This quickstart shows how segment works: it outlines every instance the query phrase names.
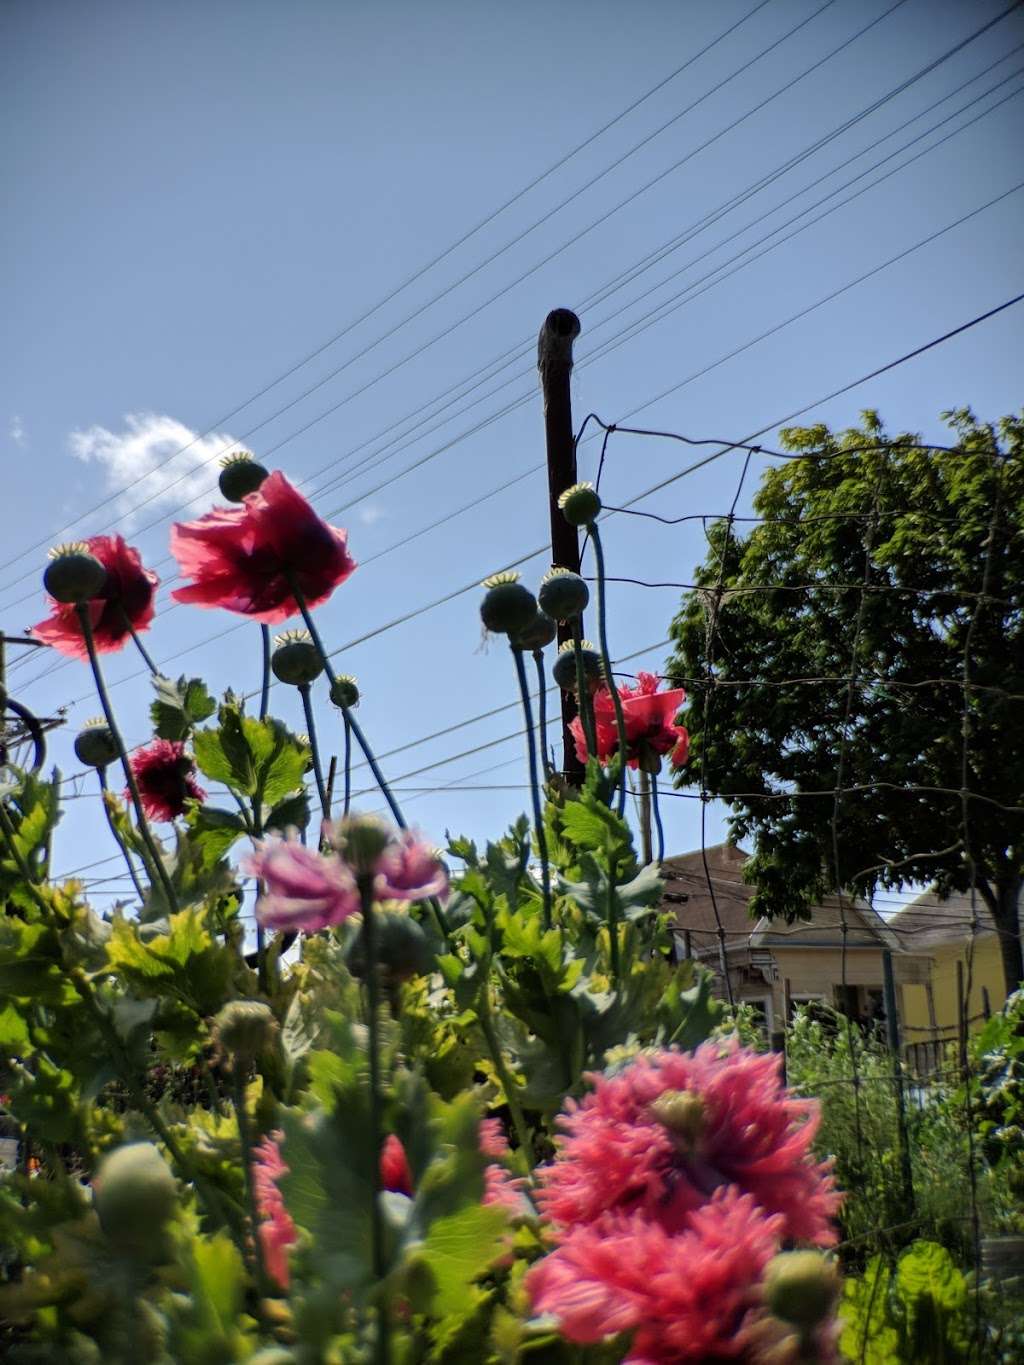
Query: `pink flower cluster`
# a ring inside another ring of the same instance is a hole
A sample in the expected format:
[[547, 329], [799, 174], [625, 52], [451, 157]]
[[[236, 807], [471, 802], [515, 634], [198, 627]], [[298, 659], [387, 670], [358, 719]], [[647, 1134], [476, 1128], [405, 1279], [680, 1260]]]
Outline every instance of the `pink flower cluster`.
[[262, 1140], [255, 1148], [252, 1171], [258, 1211], [262, 1220], [257, 1231], [260, 1240], [265, 1268], [269, 1276], [284, 1290], [289, 1286], [288, 1248], [295, 1242], [297, 1237], [295, 1225], [286, 1207], [277, 1181], [289, 1171], [281, 1156], [279, 1145], [283, 1135], [279, 1130]]
[[[686, 728], [676, 723], [675, 718], [686, 699], [685, 689], [659, 690], [659, 679], [651, 673], [638, 672], [636, 686], [620, 685], [618, 691], [625, 722], [628, 767], [657, 773], [660, 769], [662, 756], [668, 754], [672, 765], [679, 768], [687, 761], [689, 738]], [[605, 763], [618, 751], [619, 737], [613, 697], [607, 687], [600, 687], [593, 696], [597, 757]], [[581, 719], [577, 716], [570, 725], [579, 759], [585, 763], [589, 757]]]
[[[300, 844], [297, 834], [291, 833], [285, 839], [273, 835], [257, 844], [255, 853], [242, 862], [243, 871], [261, 880], [265, 889], [256, 906], [258, 920], [267, 928], [313, 932], [341, 923], [363, 908], [356, 872], [336, 849], [321, 854]], [[410, 830], [389, 833], [373, 869], [374, 896], [379, 900], [417, 901], [447, 894], [447, 873], [437, 851]], [[344, 823], [324, 826], [325, 842], [344, 849]]]
[[791, 1096], [781, 1084], [778, 1057], [759, 1054], [733, 1043], [706, 1043], [692, 1053], [665, 1051], [640, 1056], [616, 1075], [595, 1075], [591, 1092], [564, 1115], [557, 1159], [538, 1171], [538, 1202], [549, 1221], [555, 1249], [529, 1271], [527, 1286], [536, 1312], [555, 1315], [566, 1338], [583, 1344], [625, 1331], [634, 1333], [628, 1361], [636, 1365], [666, 1365], [692, 1360], [749, 1358], [765, 1316], [761, 1302], [763, 1272], [784, 1243], [799, 1241], [825, 1247], [836, 1239], [832, 1221], [839, 1204], [828, 1164], [816, 1161], [809, 1151], [818, 1123], [816, 1103]]

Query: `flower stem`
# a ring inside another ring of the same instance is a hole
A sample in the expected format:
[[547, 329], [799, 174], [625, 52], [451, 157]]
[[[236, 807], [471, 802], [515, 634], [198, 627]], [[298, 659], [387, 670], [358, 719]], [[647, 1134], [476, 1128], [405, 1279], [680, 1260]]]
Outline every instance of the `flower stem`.
[[311, 699], [310, 683], [302, 683], [298, 688], [301, 695], [307, 731], [309, 738], [315, 779], [319, 797], [323, 819], [326, 821], [330, 819], [330, 801], [324, 780], [316, 733], [314, 714]]
[[[398, 827], [404, 830], [408, 825], [381, 771], [374, 754], [358, 722], [346, 706], [342, 709], [357, 743], [363, 752], [365, 759]], [[337, 680], [312, 616], [306, 604], [305, 599], [293, 575], [289, 575], [289, 581], [293, 596], [320, 657], [324, 669], [332, 688]]]
[[[386, 1275], [386, 1265], [381, 1203], [382, 1187], [380, 1160], [384, 1142], [382, 1114], [383, 1103], [380, 1052], [380, 989], [377, 955], [377, 927], [374, 908], [373, 876], [360, 877], [364, 941], [366, 950], [366, 978], [368, 1005], [368, 1030], [371, 1140], [373, 1155], [371, 1223], [373, 1270], [379, 1288]], [[389, 1328], [386, 1304], [383, 1300], [378, 1303], [378, 1324], [377, 1357], [379, 1365], [383, 1365], [389, 1358]]]
[[658, 794], [657, 775], [652, 773], [650, 777], [651, 808], [657, 836], [657, 859], [659, 864], [664, 861], [665, 853], [665, 847], [664, 832], [658, 800]]
[[346, 709], [343, 713], [344, 742], [343, 765], [343, 816], [347, 817], [350, 811], [351, 795], [351, 728], [349, 715]]
[[546, 779], [552, 775], [552, 769], [548, 758], [547, 747], [547, 695], [543, 651], [539, 649], [533, 651], [533, 656], [536, 668], [538, 687], [538, 742], [540, 750], [541, 764]]
[[130, 878], [141, 903], [145, 902], [145, 893], [141, 884], [128, 848], [122, 839], [117, 829], [109, 807], [105, 798], [108, 791], [105, 767], [100, 767], [96, 770], [102, 797], [103, 805], [109, 829], [115, 841], [122, 852]]
[[108, 727], [115, 742], [136, 816], [139, 831], [152, 860], [152, 868], [161, 884], [170, 912], [176, 913], [178, 909], [176, 895], [145, 816], [137, 783], [113, 711], [102, 674], [87, 606], [79, 603], [77, 611], [86, 645], [97, 691]]
[[534, 1168], [531, 1134], [519, 1098], [514, 1079], [509, 1071], [493, 1026], [489, 995], [489, 985], [485, 982], [477, 1007], [478, 1020], [496, 1073], [502, 1086], [523, 1155], [530, 1170]]
[[159, 676], [160, 671], [143, 645], [123, 605], [120, 610], [125, 624], [138, 651], [150, 672], [154, 677]]
[[246, 1105], [245, 1080], [241, 1066], [236, 1059], [232, 1068], [233, 1098], [244, 1172], [248, 1216], [251, 1226], [252, 1256], [257, 1288], [261, 1298], [266, 1289], [267, 1281], [262, 1244], [259, 1234], [260, 1218], [253, 1171], [253, 1149], [252, 1134]]
[[269, 707], [269, 697], [271, 670], [271, 642], [269, 625], [263, 623], [261, 627], [262, 649], [262, 680], [261, 684], [259, 717], [261, 721], [266, 719]]
[[618, 813], [622, 816], [625, 806], [626, 784], [627, 739], [625, 719], [620, 697], [613, 673], [607, 634], [607, 609], [604, 553], [597, 523], [593, 522], [589, 528], [594, 548], [597, 584], [597, 610], [599, 630], [599, 639], [605, 680], [614, 706], [619, 744], [620, 772], [620, 786]]
[[541, 862], [544, 926], [550, 930], [552, 919], [550, 876], [547, 843], [540, 797], [533, 724], [528, 682], [522, 652], [513, 645], [512, 649], [520, 691], [525, 721], [530, 781], [537, 846]]
[[621, 971], [620, 951], [618, 936], [618, 922], [615, 891], [616, 891], [617, 860], [609, 849], [607, 906], [606, 919], [609, 938], [610, 966], [613, 988], [617, 994], [620, 985]]
[[588, 758], [598, 759], [596, 740], [596, 728], [594, 716], [592, 695], [588, 683], [583, 662], [582, 649], [581, 618], [577, 616], [571, 622], [577, 682], [577, 705], [582, 725]]
[[653, 861], [651, 818], [651, 799], [650, 776], [642, 767], [638, 773], [639, 781], [639, 805], [642, 859], [645, 866]]

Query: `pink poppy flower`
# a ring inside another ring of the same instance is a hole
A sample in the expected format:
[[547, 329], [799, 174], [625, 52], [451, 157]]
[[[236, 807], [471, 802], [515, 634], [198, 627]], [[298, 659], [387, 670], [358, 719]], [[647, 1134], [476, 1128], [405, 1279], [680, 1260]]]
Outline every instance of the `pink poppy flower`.
[[[675, 723], [675, 717], [687, 698], [683, 688], [658, 691], [659, 681], [655, 675], [639, 672], [636, 686], [622, 685], [618, 687], [626, 728], [628, 766], [656, 773], [661, 770], [661, 756], [668, 754], [672, 765], [678, 767], [684, 764], [688, 756], [689, 738], [686, 728]], [[598, 760], [605, 764], [618, 750], [618, 732], [613, 698], [607, 687], [600, 687], [594, 695], [593, 700]], [[570, 725], [579, 761], [586, 762], [588, 755], [581, 719], [577, 716]]]
[[793, 1097], [780, 1082], [778, 1056], [758, 1053], [732, 1042], [706, 1043], [693, 1052], [664, 1051], [641, 1055], [617, 1074], [590, 1076], [594, 1088], [579, 1105], [570, 1100], [559, 1122], [564, 1131], [555, 1160], [538, 1171], [538, 1202], [559, 1233], [593, 1223], [609, 1212], [640, 1212], [670, 1233], [687, 1228], [690, 1217], [722, 1187], [733, 1185], [752, 1196], [768, 1215], [782, 1214], [785, 1239], [825, 1246], [835, 1241], [833, 1218], [840, 1204], [828, 1163], [816, 1161], [810, 1150], [820, 1117], [817, 1102]]
[[290, 581], [293, 577], [309, 608], [323, 602], [357, 567], [348, 551], [346, 531], [325, 524], [279, 470], [274, 472], [239, 506], [216, 508], [195, 522], [174, 524], [171, 534], [171, 548], [183, 576], [194, 582], [173, 592], [174, 600], [206, 607], [221, 607], [269, 624], [280, 623], [298, 612]]
[[403, 1144], [396, 1135], [390, 1134], [385, 1140], [380, 1157], [380, 1176], [383, 1189], [389, 1192], [398, 1193], [411, 1197], [413, 1193], [412, 1175]]
[[[148, 630], [153, 618], [155, 589], [159, 581], [155, 573], [143, 567], [139, 551], [128, 545], [120, 535], [97, 535], [85, 541], [89, 551], [106, 569], [107, 577], [98, 595], [87, 603], [97, 653], [108, 653], [121, 650], [130, 638], [129, 624], [138, 633]], [[81, 659], [88, 659], [88, 653], [75, 606], [50, 599], [50, 617], [30, 628], [31, 633], [63, 654]]]
[[264, 1265], [268, 1274], [285, 1291], [289, 1285], [288, 1249], [297, 1239], [296, 1227], [286, 1208], [277, 1181], [289, 1171], [281, 1156], [279, 1145], [283, 1135], [277, 1130], [255, 1147], [252, 1171], [258, 1211], [262, 1220], [257, 1230], [263, 1253]]
[[375, 888], [377, 898], [410, 901], [417, 901], [436, 896], [445, 897], [448, 890], [447, 872], [436, 848], [428, 844], [411, 831], [405, 830], [385, 848], [378, 861]]
[[[144, 812], [149, 819], [170, 822], [185, 812], [187, 801], [191, 799], [202, 801], [206, 795], [195, 779], [195, 767], [191, 756], [186, 753], [184, 743], [157, 738], [146, 747], [136, 750], [130, 757], [129, 762], [138, 787]], [[130, 794], [126, 788], [124, 793], [127, 798]]]
[[302, 845], [293, 833], [284, 839], [272, 835], [259, 844], [255, 853], [242, 861], [242, 870], [263, 881], [265, 889], [256, 906], [257, 919], [266, 927], [284, 930], [302, 930], [309, 933], [340, 923], [361, 909], [360, 896], [352, 873], [336, 855], [323, 855]]
[[555, 1251], [532, 1266], [525, 1283], [535, 1312], [555, 1315], [564, 1336], [575, 1343], [595, 1343], [620, 1333], [634, 1333], [625, 1361], [635, 1365], [677, 1365], [689, 1361], [750, 1359], [748, 1352], [761, 1312], [761, 1280], [776, 1250], [785, 1218], [765, 1215], [751, 1196], [724, 1189], [691, 1215], [686, 1230], [675, 1234], [641, 1214], [608, 1213], [598, 1222], [576, 1227]]

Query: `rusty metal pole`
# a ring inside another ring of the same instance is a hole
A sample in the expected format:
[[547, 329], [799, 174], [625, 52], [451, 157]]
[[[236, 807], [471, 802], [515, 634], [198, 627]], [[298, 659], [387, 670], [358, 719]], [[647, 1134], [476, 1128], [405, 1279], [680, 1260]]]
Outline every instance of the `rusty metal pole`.
[[[543, 394], [549, 488], [552, 564], [580, 573], [579, 531], [567, 522], [557, 506], [560, 494], [577, 481], [576, 453], [572, 415], [570, 378], [573, 364], [572, 346], [581, 329], [580, 320], [570, 309], [558, 308], [549, 313], [540, 331], [538, 342], [538, 368]], [[577, 712], [576, 700], [570, 692], [562, 691], [563, 757], [562, 770], [566, 780], [575, 783], [582, 781], [584, 770], [577, 758], [569, 727]], [[558, 625], [558, 644], [571, 638], [571, 628], [567, 625]]]

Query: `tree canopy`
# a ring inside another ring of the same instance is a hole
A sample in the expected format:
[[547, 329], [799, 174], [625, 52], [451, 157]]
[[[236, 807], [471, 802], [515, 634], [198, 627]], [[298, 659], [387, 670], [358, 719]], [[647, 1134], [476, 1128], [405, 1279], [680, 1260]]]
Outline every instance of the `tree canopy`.
[[813, 902], [836, 887], [861, 892], [927, 882], [943, 894], [975, 888], [999, 931], [1008, 990], [1022, 979], [1019, 902], [1024, 872], [1024, 421], [1016, 415], [989, 425], [965, 408], [942, 415], [954, 434], [948, 449], [928, 448], [917, 435], [888, 436], [876, 412], [864, 412], [861, 426], [835, 434], [823, 425], [781, 432], [786, 460], [766, 472], [753, 504], [759, 520], [746, 535], [724, 519], [710, 526], [708, 555], [670, 630], [676, 645], [666, 671], [690, 691], [685, 720], [692, 737], [691, 762], [677, 775], [677, 785], [700, 784], [729, 803], [733, 837], [756, 842], [746, 875], [756, 888], [750, 912], [792, 919], [805, 916]]

